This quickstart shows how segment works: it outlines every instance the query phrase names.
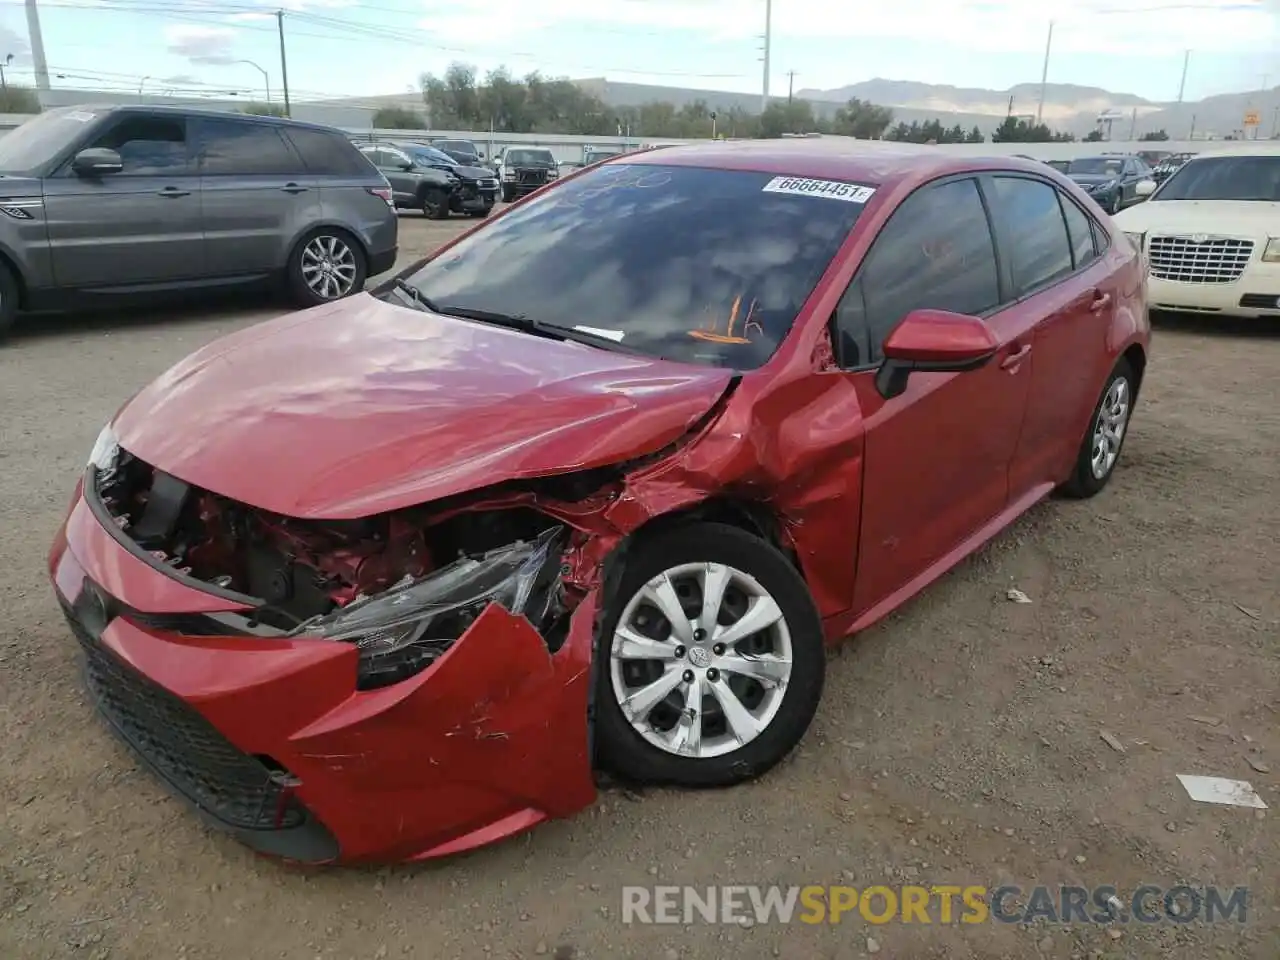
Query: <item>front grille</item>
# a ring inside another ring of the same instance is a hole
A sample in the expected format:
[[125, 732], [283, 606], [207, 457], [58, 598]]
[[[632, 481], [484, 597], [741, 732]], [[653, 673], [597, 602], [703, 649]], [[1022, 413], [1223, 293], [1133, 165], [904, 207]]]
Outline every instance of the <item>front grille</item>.
[[194, 709], [117, 658], [78, 619], [74, 612], [64, 608], [70, 626], [85, 654], [87, 686], [97, 706], [109, 723], [163, 778], [198, 807], [232, 828], [256, 830], [276, 830], [298, 826], [305, 819], [302, 809], [288, 798], [282, 776], [275, 775], [261, 761], [240, 751]]
[[540, 185], [546, 182], [547, 175], [546, 171], [538, 171], [527, 170], [519, 172], [519, 181], [521, 184]]
[[1160, 279], [1188, 283], [1227, 283], [1237, 280], [1243, 273], [1255, 246], [1253, 240], [1230, 238], [1211, 238], [1198, 243], [1190, 236], [1154, 236], [1149, 240], [1148, 251], [1150, 274]]
[[1244, 294], [1239, 301], [1239, 306], [1248, 308], [1263, 309], [1280, 309], [1280, 297], [1274, 294]]

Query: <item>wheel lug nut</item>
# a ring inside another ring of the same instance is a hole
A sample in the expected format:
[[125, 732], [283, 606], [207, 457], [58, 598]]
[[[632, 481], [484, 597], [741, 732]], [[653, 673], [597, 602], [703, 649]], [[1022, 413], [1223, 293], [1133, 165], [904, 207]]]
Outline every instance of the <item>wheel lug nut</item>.
[[685, 683], [692, 682], [694, 678], [694, 674], [692, 670], [685, 670], [683, 674], [683, 679]]
[[683, 646], [676, 646], [674, 653], [676, 658], [683, 658], [686, 654], [686, 648]]
[[719, 671], [715, 668], [711, 668], [707, 670], [706, 676], [707, 680], [714, 682], [719, 679]]
[[700, 629], [696, 629], [693, 634], [693, 638], [695, 642], [702, 642], [706, 638], [706, 634], [704, 630]]
[[724, 644], [715, 644], [712, 649], [714, 654], [718, 656], [723, 655], [725, 652], [726, 648]]

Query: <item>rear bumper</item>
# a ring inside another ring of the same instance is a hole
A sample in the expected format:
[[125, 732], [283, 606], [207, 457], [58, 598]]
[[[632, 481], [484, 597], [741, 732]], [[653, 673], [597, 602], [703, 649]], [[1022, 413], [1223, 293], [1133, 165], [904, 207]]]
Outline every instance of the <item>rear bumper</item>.
[[595, 596], [590, 595], [575, 612], [568, 640], [553, 656], [529, 622], [491, 605], [450, 650], [425, 671], [395, 686], [366, 692], [355, 690], [356, 649], [348, 644], [312, 639], [267, 638], [214, 629], [206, 614], [247, 609], [166, 575], [126, 548], [97, 521], [78, 487], [75, 503], [49, 554], [54, 589], [85, 655], [89, 690], [100, 713], [142, 759], [209, 821], [264, 854], [313, 863], [413, 860], [453, 854], [518, 833], [546, 819], [571, 815], [595, 800], [587, 737]]

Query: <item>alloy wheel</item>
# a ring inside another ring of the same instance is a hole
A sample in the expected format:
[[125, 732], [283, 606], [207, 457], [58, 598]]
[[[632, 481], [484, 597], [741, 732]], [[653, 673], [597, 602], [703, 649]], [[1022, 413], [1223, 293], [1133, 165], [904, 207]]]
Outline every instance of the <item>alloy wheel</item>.
[[320, 235], [308, 242], [303, 251], [301, 261], [301, 270], [304, 282], [320, 299], [331, 300], [340, 298], [350, 293], [356, 279], [357, 269], [355, 254], [344, 240], [332, 235]]
[[760, 736], [779, 713], [791, 674], [793, 652], [790, 632], [779, 604], [757, 580], [732, 566], [716, 563], [689, 563], [670, 568], [644, 584], [626, 604], [614, 632], [610, 654], [610, 685], [624, 717], [644, 740], [667, 753], [698, 759], [717, 757], [738, 749]]
[[1091, 460], [1091, 468], [1094, 478], [1100, 480], [1106, 477], [1114, 467], [1120, 451], [1126, 429], [1131, 407], [1129, 381], [1123, 376], [1112, 381], [1098, 411], [1093, 437]]

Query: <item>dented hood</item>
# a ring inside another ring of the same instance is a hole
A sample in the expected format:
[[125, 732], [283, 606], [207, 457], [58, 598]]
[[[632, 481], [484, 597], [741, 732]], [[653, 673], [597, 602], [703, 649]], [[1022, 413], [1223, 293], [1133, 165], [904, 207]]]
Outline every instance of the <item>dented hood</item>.
[[731, 371], [638, 357], [403, 308], [364, 294], [244, 329], [195, 352], [142, 390], [117, 416], [114, 430], [122, 447], [148, 463], [191, 484], [266, 510], [295, 517], [354, 518], [408, 506], [502, 482], [601, 466], [654, 452], [674, 441], [712, 407], [730, 383]]

